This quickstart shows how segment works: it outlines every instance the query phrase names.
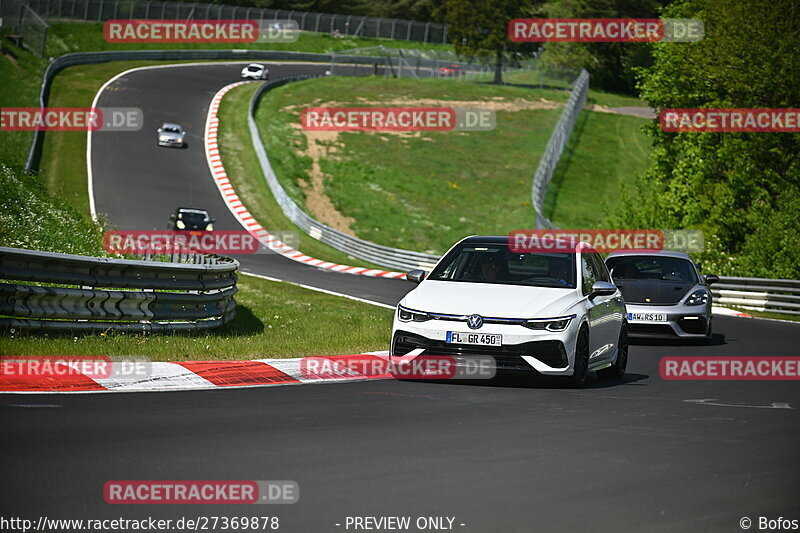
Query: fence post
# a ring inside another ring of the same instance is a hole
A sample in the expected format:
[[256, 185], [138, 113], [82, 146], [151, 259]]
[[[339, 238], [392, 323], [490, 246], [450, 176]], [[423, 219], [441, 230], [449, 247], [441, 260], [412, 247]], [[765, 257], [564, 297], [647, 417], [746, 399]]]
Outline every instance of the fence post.
[[100, 4], [97, 16], [97, 20], [98, 22], [101, 21], [104, 7], [104, 1], [106, 0], [100, 0]]
[[321, 14], [319, 14], [318, 12], [317, 17], [315, 24], [315, 28], [314, 32], [319, 33], [320, 20]]
[[429, 30], [431, 23], [426, 23], [424, 37], [423, 42], [427, 43], [428, 42]]
[[391, 27], [391, 39], [395, 39], [395, 31], [397, 23], [397, 19], [393, 19], [393, 21]]

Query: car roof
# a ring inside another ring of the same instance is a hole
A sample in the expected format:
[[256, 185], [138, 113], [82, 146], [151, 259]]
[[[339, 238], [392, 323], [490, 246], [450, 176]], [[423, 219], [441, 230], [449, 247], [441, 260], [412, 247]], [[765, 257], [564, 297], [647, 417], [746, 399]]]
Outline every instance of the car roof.
[[[502, 245], [508, 246], [510, 238], [508, 235], [496, 236], [482, 236], [472, 235], [474, 236], [467, 237], [460, 242], [462, 244], [473, 244]], [[597, 252], [592, 247], [587, 245], [590, 251]], [[566, 253], [562, 251], [557, 251], [554, 253]], [[558, 239], [549, 239], [555, 241]]]
[[171, 123], [165, 122], [166, 123], [162, 123], [162, 128], [171, 128], [182, 129], [180, 125], [175, 123]]
[[179, 207], [176, 211], [178, 212], [185, 213], [192, 213], [208, 215], [208, 211], [204, 209], [196, 208]]
[[249, 67], [258, 67], [263, 68], [264, 66], [264, 65], [257, 63], [252, 63], [247, 65]]
[[685, 259], [691, 261], [691, 257], [687, 253], [661, 250], [645, 251], [639, 251], [632, 250], [628, 251], [615, 251], [608, 254], [607, 259], [614, 257], [621, 257], [626, 256], [630, 257], [635, 256], [652, 256], [667, 257]]

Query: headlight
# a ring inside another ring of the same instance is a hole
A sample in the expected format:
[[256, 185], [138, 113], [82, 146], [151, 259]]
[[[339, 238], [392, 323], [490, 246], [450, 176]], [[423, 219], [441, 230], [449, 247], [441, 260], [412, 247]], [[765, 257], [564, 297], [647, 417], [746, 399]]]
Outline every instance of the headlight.
[[700, 289], [691, 294], [687, 300], [685, 305], [694, 306], [699, 305], [703, 305], [707, 304], [709, 293], [704, 289]]
[[183, 143], [183, 138], [181, 137], [177, 139], [178, 144], [179, 143]]
[[206, 230], [209, 231], [213, 231], [213, 224], [209, 224], [206, 226]]
[[532, 319], [527, 321], [522, 325], [525, 327], [536, 330], [563, 331], [568, 327], [576, 315], [569, 315], [571, 316], [539, 319]]
[[160, 136], [159, 139], [162, 142], [166, 142], [170, 139], [168, 137], [164, 136]]
[[421, 322], [426, 321], [432, 318], [426, 313], [409, 309], [398, 305], [398, 317], [400, 321], [407, 322], [413, 321], [416, 322]]
[[179, 229], [185, 229], [185, 224], [182, 220], [178, 220], [176, 223], [176, 227]]

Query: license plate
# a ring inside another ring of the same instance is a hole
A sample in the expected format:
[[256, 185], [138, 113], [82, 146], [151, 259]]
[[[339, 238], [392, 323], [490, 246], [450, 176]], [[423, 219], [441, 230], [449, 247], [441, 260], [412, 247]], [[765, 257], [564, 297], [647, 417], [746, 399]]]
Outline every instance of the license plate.
[[448, 331], [446, 335], [446, 343], [492, 346], [502, 346], [502, 335], [498, 334], [467, 333], [461, 332], [452, 332]]
[[667, 315], [663, 313], [628, 313], [628, 321], [654, 322], [667, 322]]

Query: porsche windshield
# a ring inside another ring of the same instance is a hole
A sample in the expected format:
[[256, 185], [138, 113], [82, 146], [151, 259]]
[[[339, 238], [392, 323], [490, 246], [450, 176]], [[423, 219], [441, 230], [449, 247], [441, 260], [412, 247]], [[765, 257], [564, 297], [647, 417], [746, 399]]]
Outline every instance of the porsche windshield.
[[504, 245], [464, 244], [452, 250], [434, 270], [428, 279], [442, 281], [472, 282], [575, 289], [576, 285], [575, 253], [513, 253]]

